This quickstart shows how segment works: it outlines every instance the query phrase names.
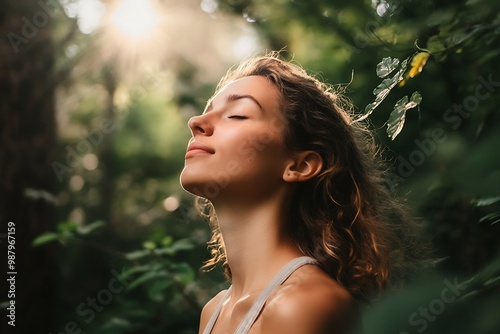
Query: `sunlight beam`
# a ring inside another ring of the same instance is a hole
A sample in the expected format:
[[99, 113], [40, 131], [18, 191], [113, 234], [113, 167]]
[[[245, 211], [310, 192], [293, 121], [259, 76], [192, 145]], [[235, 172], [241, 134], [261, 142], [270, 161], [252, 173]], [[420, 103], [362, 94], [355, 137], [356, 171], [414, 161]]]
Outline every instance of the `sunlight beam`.
[[160, 17], [148, 0], [122, 0], [115, 11], [112, 15], [111, 20], [121, 33], [127, 37], [133, 39], [137, 39], [146, 35], [160, 22]]

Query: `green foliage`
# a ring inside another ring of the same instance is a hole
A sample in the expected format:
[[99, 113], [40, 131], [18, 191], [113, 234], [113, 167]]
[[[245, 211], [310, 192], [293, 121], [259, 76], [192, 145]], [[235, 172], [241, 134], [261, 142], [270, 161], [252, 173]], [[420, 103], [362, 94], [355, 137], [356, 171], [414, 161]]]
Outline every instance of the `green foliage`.
[[414, 92], [411, 97], [409, 102], [407, 96], [405, 96], [398, 101], [395, 105], [394, 109], [391, 113], [388, 122], [387, 129], [387, 133], [390, 138], [394, 140], [396, 136], [400, 133], [403, 127], [405, 121], [406, 115], [406, 111], [419, 106], [422, 98], [419, 92]]
[[[388, 96], [390, 92], [399, 82], [403, 80], [403, 75], [407, 67], [408, 59], [405, 59], [400, 65], [400, 69], [390, 78], [384, 79], [373, 91], [373, 95], [375, 95], [375, 100], [369, 104], [365, 107], [364, 114], [359, 120], [363, 120], [372, 114], [372, 113], [382, 102]], [[386, 77], [390, 73], [396, 68], [399, 63], [398, 59], [385, 58], [382, 62], [377, 65], [377, 75], [382, 78]], [[386, 64], [392, 64], [387, 68]], [[390, 69], [390, 71], [384, 70], [386, 69]]]
[[491, 211], [479, 219], [479, 223], [483, 223], [494, 225], [500, 222], [500, 209], [499, 205], [500, 200], [500, 196], [493, 197], [489, 197], [477, 199], [472, 201], [472, 204], [480, 208], [486, 207]]
[[[396, 292], [386, 295], [384, 299], [378, 302], [378, 306], [364, 313], [364, 333], [370, 334], [395, 333], [427, 333], [431, 334], [444, 333], [479, 333], [492, 334], [498, 331], [500, 323], [494, 312], [499, 299], [498, 289], [500, 288], [500, 261], [494, 261], [488, 265], [476, 275], [470, 278], [436, 273], [423, 274], [405, 290]], [[390, 315], [391, 321], [382, 321]]]
[[[402, 82], [404, 78], [403, 74], [407, 70], [408, 59], [405, 59], [401, 64], [398, 58], [385, 57], [378, 65], [377, 63], [376, 72], [378, 77], [385, 78], [373, 91], [373, 94], [376, 96], [374, 101], [366, 106], [365, 109], [364, 115], [359, 118], [358, 121], [363, 120], [372, 114], [375, 109], [383, 102], [390, 92], [397, 84]], [[407, 96], [405, 96], [398, 101], [396, 103], [393, 110], [390, 115], [387, 126], [387, 135], [393, 140], [402, 131], [406, 116], [406, 111], [419, 106], [422, 99], [421, 94], [417, 91], [412, 94], [412, 95], [409, 101]], [[390, 78], [386, 78], [390, 74], [400, 66], [398, 71]]]
[[[499, 55], [499, 51], [492, 47], [494, 42], [499, 39], [499, 33], [498, 28], [500, 21], [498, 14], [499, 4], [486, 0], [472, 0], [465, 2], [463, 6], [458, 5], [442, 8], [437, 10], [432, 13], [428, 21], [429, 25], [439, 28], [439, 32], [433, 35], [428, 39], [427, 48], [431, 53], [436, 54], [439, 61], [443, 61], [454, 53], [461, 53], [469, 49], [482, 49], [487, 51], [477, 62], [480, 64], [487, 60]], [[483, 45], [486, 47], [479, 47]]]
[[377, 63], [376, 72], [378, 77], [383, 78], [387, 77], [387, 76], [395, 70], [400, 63], [399, 59], [395, 58], [393, 59], [389, 57], [386, 57], [382, 59], [382, 60], [378, 65]]
[[[180, 260], [183, 254], [194, 250], [195, 245], [189, 238], [175, 239], [171, 236], [164, 236], [160, 243], [150, 240], [144, 241], [142, 249], [131, 251], [120, 256], [126, 262], [120, 261], [124, 269], [115, 277], [120, 282], [127, 282], [124, 292], [117, 291], [111, 298], [120, 300], [106, 308], [106, 314], [96, 316], [100, 321], [80, 321], [80, 328], [93, 333], [132, 333], [147, 325], [152, 316], [159, 317], [165, 317], [164, 323], [159, 325], [156, 330], [170, 331], [181, 323], [199, 315], [201, 306], [195, 295], [189, 291], [197, 278], [195, 271], [190, 263]], [[104, 226], [103, 222], [99, 221], [85, 226], [80, 226], [73, 222], [61, 222], [58, 226], [57, 232], [51, 232], [41, 235], [33, 241], [33, 246], [40, 246], [55, 240], [62, 242], [67, 248], [77, 245], [88, 247], [95, 247], [93, 239], [97, 239], [98, 228]], [[195, 332], [196, 326], [196, 321], [189, 324], [184, 322], [186, 333]], [[97, 305], [103, 309], [105, 305], [99, 305], [99, 292], [97, 292]], [[184, 317], [171, 318], [172, 314], [180, 314]], [[108, 282], [105, 286], [108, 290], [112, 283]], [[142, 306], [136, 305], [139, 300]], [[107, 251], [103, 248], [96, 245], [102, 250]], [[121, 254], [115, 250], [115, 254]]]
[[[372, 92], [376, 96], [374, 101], [366, 106], [365, 109], [364, 115], [359, 118], [358, 121], [363, 120], [372, 114], [375, 109], [383, 102], [393, 88], [399, 83], [403, 82], [405, 73], [409, 59], [405, 59], [401, 64], [398, 58], [385, 57], [376, 67], [377, 76], [381, 78], [385, 78]], [[404, 125], [406, 117], [406, 111], [419, 106], [422, 100], [420, 92], [416, 91], [411, 96], [409, 101], [407, 96], [405, 96], [395, 103], [394, 108], [389, 117], [387, 125], [387, 134], [393, 141], [401, 131]], [[398, 64], [400, 66], [399, 70], [390, 78], [386, 78], [391, 73], [398, 68]], [[414, 66], [420, 66], [412, 62], [412, 70], [409, 72], [413, 71]], [[410, 74], [411, 77], [415, 76]]]
[[63, 243], [79, 237], [85, 236], [104, 225], [104, 221], [96, 221], [87, 225], [81, 226], [71, 221], [61, 222], [57, 227], [57, 232], [47, 232], [42, 234], [35, 238], [32, 242], [32, 246], [35, 247], [41, 246], [53, 241], [57, 240]]

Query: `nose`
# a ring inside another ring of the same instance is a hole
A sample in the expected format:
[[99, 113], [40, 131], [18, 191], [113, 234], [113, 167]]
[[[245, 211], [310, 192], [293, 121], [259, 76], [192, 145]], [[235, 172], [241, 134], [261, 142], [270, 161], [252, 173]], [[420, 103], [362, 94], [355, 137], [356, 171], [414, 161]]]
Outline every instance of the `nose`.
[[213, 125], [210, 123], [206, 114], [202, 115], [196, 116], [194, 116], [190, 118], [188, 122], [188, 126], [190, 129], [194, 137], [195, 134], [210, 135], [213, 133]]

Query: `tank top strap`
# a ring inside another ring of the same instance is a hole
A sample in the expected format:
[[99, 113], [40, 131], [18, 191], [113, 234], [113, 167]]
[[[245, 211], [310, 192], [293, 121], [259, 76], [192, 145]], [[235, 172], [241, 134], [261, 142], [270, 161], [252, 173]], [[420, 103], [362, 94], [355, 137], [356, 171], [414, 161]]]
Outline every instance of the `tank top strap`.
[[223, 296], [221, 300], [214, 311], [214, 312], [208, 322], [203, 332], [203, 334], [210, 334], [213, 328], [222, 308], [223, 304], [229, 297], [232, 289], [232, 285], [231, 285]]
[[[234, 334], [246, 334], [248, 332], [262, 310], [267, 299], [274, 289], [280, 285], [296, 270], [302, 266], [308, 264], [317, 264], [317, 261], [310, 257], [304, 256], [302, 257], [296, 258], [285, 265], [278, 273], [259, 296], [238, 326]], [[214, 312], [203, 332], [203, 334], [210, 334], [222, 308], [223, 303], [228, 299], [232, 289], [232, 285], [227, 291]]]

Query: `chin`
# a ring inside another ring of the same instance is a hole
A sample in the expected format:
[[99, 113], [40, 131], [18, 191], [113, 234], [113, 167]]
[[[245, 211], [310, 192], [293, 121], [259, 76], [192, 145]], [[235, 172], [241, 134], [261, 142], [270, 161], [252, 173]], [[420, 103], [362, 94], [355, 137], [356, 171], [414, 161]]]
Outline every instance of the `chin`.
[[185, 182], [181, 181], [181, 185], [184, 190], [194, 195], [210, 200], [212, 200], [216, 198], [220, 198], [222, 195], [222, 188], [218, 186], [212, 182], [204, 183], [197, 183]]
[[194, 175], [185, 169], [184, 169], [180, 176], [180, 183], [182, 188], [186, 191], [196, 196], [204, 197], [205, 198], [209, 198], [203, 189], [211, 188], [206, 186], [207, 182], [206, 180], [202, 180], [199, 175]]
[[190, 175], [189, 174], [185, 169], [181, 172], [180, 177], [180, 184], [183, 189], [188, 192], [194, 194], [193, 191], [198, 187], [197, 182], [194, 182], [193, 177], [194, 176]]

